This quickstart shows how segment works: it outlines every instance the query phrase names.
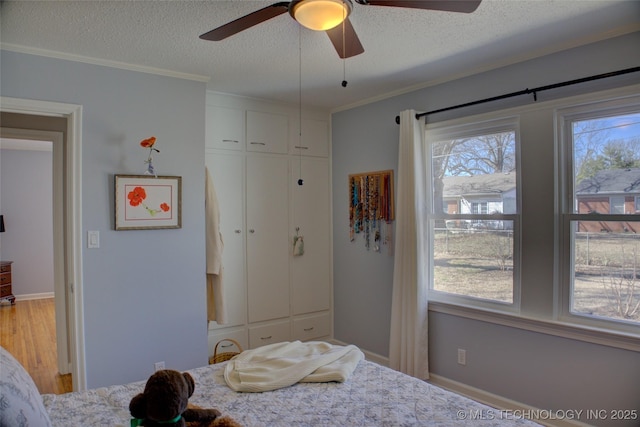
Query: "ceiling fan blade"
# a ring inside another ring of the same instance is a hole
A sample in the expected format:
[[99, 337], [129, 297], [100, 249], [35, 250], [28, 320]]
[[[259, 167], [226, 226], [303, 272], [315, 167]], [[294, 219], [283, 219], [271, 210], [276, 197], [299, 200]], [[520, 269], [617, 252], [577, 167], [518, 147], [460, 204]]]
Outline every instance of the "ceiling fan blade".
[[482, 0], [414, 0], [404, 1], [382, 0], [356, 0], [357, 3], [365, 5], [382, 6], [435, 10], [455, 12], [468, 13], [474, 12], [478, 7]]
[[[360, 54], [364, 52], [364, 49], [357, 35], [353, 26], [348, 18], [346, 18], [343, 24], [338, 25], [332, 29], [326, 31], [340, 58], [349, 58]], [[343, 36], [343, 26], [344, 28], [344, 39]]]
[[251, 13], [212, 30], [199, 36], [202, 40], [219, 41], [238, 33], [251, 27], [287, 12], [290, 2], [279, 2], [266, 7]]

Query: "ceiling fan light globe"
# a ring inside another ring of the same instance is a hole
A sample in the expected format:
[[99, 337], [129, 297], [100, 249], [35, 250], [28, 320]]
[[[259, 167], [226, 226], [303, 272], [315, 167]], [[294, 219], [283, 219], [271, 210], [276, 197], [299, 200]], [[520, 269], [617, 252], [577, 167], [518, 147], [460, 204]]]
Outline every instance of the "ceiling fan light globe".
[[342, 23], [349, 15], [351, 11], [351, 2], [347, 0], [302, 0], [292, 5], [291, 14], [301, 25], [312, 30], [321, 31], [325, 31], [335, 27]]

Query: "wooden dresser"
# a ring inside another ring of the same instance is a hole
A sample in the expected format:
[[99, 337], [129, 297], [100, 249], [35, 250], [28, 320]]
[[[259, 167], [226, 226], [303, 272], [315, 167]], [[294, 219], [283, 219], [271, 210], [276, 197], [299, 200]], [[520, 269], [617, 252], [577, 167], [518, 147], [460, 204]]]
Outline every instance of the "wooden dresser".
[[0, 261], [0, 302], [4, 300], [9, 300], [11, 304], [15, 304], [15, 297], [12, 292], [12, 261]]

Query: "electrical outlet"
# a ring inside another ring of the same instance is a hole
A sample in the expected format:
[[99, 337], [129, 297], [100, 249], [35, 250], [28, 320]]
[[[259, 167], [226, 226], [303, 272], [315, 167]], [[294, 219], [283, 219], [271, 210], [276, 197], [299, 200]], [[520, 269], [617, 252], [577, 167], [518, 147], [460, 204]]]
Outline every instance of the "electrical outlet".
[[466, 350], [464, 349], [460, 349], [460, 347], [457, 351], [457, 360], [458, 364], [462, 365], [466, 365]]
[[163, 361], [158, 362], [154, 363], [154, 369], [155, 371], [164, 370], [165, 368], [165, 362]]

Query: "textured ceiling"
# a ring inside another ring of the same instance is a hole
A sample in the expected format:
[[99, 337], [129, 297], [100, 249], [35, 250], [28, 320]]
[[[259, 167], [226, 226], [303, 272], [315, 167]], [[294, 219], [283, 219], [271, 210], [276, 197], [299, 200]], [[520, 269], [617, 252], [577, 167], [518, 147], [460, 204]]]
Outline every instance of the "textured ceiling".
[[[202, 41], [198, 35], [276, 1], [121, 0], [117, 1], [8, 1], [4, 0], [0, 5], [1, 25], [0, 41], [5, 49], [71, 58], [126, 67], [176, 73], [207, 81], [208, 88], [216, 91], [288, 102], [298, 104], [301, 74], [302, 102], [306, 105], [330, 109], [339, 109], [375, 98], [411, 89], [614, 36], [640, 30], [640, 0], [483, 0], [478, 9], [470, 14], [395, 8], [354, 4], [351, 20], [365, 49], [363, 54], [343, 61], [337, 55], [326, 34], [303, 29], [286, 13], [220, 42]], [[344, 74], [349, 83], [345, 89], [340, 85]]]

